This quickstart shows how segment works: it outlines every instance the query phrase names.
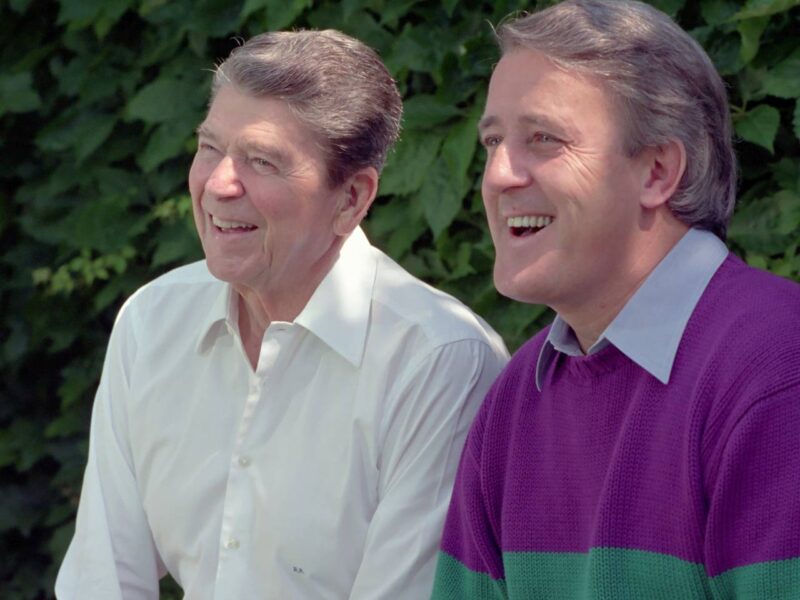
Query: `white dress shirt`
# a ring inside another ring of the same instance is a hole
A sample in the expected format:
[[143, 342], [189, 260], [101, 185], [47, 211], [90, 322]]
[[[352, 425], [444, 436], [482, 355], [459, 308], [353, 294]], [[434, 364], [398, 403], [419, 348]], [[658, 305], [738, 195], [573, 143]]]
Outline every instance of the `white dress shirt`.
[[171, 272], [140, 289], [123, 307], [114, 327], [93, 411], [88, 459], [74, 536], [58, 576], [55, 593], [62, 600], [124, 600], [158, 598], [158, 579], [169, 570], [190, 600], [421, 599], [430, 595], [438, 545], [458, 461], [467, 430], [484, 395], [508, 359], [505, 346], [489, 326], [459, 302], [415, 279], [370, 244], [359, 228], [346, 242], [337, 261], [294, 322], [273, 322], [264, 334], [257, 369], [251, 369], [238, 334], [235, 296], [230, 286], [211, 277], [203, 261]]

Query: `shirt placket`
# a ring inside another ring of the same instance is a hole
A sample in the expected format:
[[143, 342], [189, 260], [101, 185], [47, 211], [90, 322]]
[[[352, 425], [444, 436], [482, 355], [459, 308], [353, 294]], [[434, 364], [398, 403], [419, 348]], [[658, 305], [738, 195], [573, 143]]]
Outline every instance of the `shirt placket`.
[[[254, 469], [253, 460], [249, 452], [249, 435], [266, 387], [274, 375], [287, 330], [286, 326], [273, 324], [265, 332], [255, 373], [248, 368], [249, 378], [246, 399], [234, 441], [228, 475], [219, 542], [219, 556], [214, 596], [215, 600], [239, 599], [247, 596], [247, 566], [256, 550], [253, 546], [252, 529], [249, 525], [254, 510], [259, 510], [253, 492], [255, 486], [251, 480]], [[258, 540], [260, 546], [268, 545], [268, 540]]]

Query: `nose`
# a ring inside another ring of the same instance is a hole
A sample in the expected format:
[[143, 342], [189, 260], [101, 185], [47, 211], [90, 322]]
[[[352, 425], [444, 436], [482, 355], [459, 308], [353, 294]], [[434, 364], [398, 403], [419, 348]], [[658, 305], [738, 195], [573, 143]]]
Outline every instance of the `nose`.
[[485, 191], [496, 193], [502, 193], [515, 188], [521, 188], [530, 185], [532, 178], [530, 170], [524, 160], [522, 153], [513, 149], [506, 143], [500, 143], [489, 155], [486, 161], [483, 178], [483, 186]]
[[205, 183], [205, 190], [217, 198], [235, 198], [241, 196], [244, 192], [243, 186], [238, 174], [234, 160], [228, 156], [224, 156], [213, 169]]

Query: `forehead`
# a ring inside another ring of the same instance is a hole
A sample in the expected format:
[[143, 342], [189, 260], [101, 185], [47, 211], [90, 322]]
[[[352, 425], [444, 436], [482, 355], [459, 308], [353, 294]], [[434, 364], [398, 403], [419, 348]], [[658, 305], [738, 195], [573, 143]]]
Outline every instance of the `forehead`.
[[297, 116], [287, 102], [273, 97], [257, 97], [246, 93], [231, 85], [225, 85], [220, 88], [212, 101], [206, 118], [198, 129], [201, 133], [209, 136], [224, 144], [278, 144], [287, 149], [291, 149], [321, 158], [321, 154], [313, 132]]
[[562, 127], [575, 134], [587, 128], [616, 131], [617, 126], [613, 104], [610, 95], [599, 82], [590, 76], [558, 66], [541, 53], [526, 49], [515, 49], [504, 54], [492, 74], [486, 106], [481, 124], [482, 128], [494, 125], [503, 126], [534, 121], [556, 122]]

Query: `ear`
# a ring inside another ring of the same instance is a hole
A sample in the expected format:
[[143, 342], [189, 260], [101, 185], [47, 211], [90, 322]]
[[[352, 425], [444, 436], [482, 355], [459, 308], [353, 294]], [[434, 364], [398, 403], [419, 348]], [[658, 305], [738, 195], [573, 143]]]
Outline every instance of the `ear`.
[[338, 191], [339, 197], [336, 214], [334, 218], [333, 230], [336, 235], [344, 236], [348, 235], [358, 226], [370, 207], [377, 193], [379, 176], [375, 168], [370, 166], [362, 168], [348, 178]]
[[663, 205], [673, 196], [685, 171], [686, 165], [686, 151], [682, 142], [675, 138], [659, 146], [647, 148], [643, 153], [644, 165], [642, 193], [640, 202], [643, 207], [653, 209]]

